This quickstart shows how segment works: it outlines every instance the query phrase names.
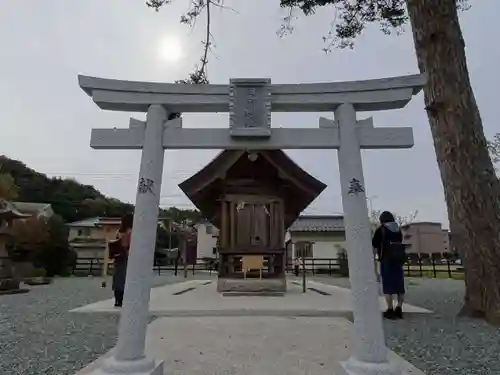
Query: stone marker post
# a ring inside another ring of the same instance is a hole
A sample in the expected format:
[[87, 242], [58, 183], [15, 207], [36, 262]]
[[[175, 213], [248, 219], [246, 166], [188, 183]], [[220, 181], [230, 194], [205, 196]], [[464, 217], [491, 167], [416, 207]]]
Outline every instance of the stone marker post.
[[378, 298], [378, 285], [375, 274], [373, 264], [371, 241], [371, 233], [363, 174], [361, 153], [358, 135], [359, 126], [357, 122], [355, 107], [351, 104], [346, 103], [340, 105], [335, 111], [335, 119], [339, 128], [341, 142], [338, 154], [342, 199], [345, 218], [346, 238], [348, 254], [349, 275], [353, 301], [354, 329], [354, 350], [353, 355], [348, 361], [341, 363], [339, 374], [354, 375], [392, 375], [401, 374], [401, 370], [388, 360], [388, 350], [385, 344], [380, 307]]

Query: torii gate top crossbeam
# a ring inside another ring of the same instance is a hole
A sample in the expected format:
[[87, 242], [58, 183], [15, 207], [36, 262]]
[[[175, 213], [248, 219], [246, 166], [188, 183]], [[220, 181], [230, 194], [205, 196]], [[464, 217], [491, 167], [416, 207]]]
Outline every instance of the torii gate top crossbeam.
[[[271, 98], [271, 112], [314, 112], [331, 111], [343, 103], [352, 103], [357, 111], [372, 111], [396, 109], [402, 108], [411, 100], [412, 96], [418, 93], [426, 82], [426, 75], [411, 75], [405, 76], [359, 81], [322, 83], [294, 84], [272, 84], [268, 86]], [[140, 112], [147, 112], [149, 105], [158, 104], [165, 106], [170, 112], [230, 112], [230, 85], [198, 85], [128, 81], [98, 78], [79, 75], [79, 85], [93, 100], [102, 109], [119, 111]]]

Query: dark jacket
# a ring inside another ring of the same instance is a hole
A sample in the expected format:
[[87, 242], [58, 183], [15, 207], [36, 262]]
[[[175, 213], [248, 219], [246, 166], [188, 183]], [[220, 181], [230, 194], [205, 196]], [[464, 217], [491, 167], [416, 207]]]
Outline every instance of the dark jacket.
[[378, 258], [382, 263], [384, 256], [382, 249], [388, 246], [389, 242], [400, 243], [402, 242], [403, 238], [401, 230], [398, 224], [394, 222], [389, 222], [383, 224], [377, 228], [373, 236], [372, 241], [372, 245], [377, 251]]

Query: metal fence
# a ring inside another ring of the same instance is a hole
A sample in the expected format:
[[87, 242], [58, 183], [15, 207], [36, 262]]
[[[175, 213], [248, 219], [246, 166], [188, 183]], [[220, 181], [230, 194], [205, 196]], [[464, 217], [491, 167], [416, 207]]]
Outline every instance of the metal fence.
[[[211, 274], [217, 271], [217, 265], [213, 260], [209, 260], [205, 258], [198, 258], [194, 264], [185, 264], [172, 262], [168, 264], [155, 263], [152, 268], [154, 272], [160, 275], [167, 272], [172, 272], [175, 274], [180, 274], [185, 272], [184, 270], [194, 275], [197, 272], [205, 272]], [[103, 275], [104, 267], [105, 264], [103, 258], [77, 258], [70, 273], [76, 276], [99, 276]], [[108, 263], [108, 274], [111, 274], [113, 270], [113, 263]]]
[[[409, 277], [423, 277], [464, 279], [464, 269], [462, 265], [457, 263], [455, 259], [446, 259], [436, 256], [432, 256], [411, 254], [404, 266], [405, 275]], [[301, 264], [299, 271], [301, 275], [304, 271], [309, 275], [348, 276], [348, 266], [346, 257], [338, 258], [304, 258], [304, 264]], [[216, 259], [198, 258], [194, 264], [189, 264], [185, 266], [180, 263], [176, 265], [175, 262], [168, 264], [155, 264], [152, 268], [156, 274], [160, 275], [167, 272], [172, 272], [175, 274], [181, 274], [187, 272], [193, 275], [199, 272], [211, 274], [217, 273], [218, 264]], [[91, 275], [98, 276], [102, 275], [103, 271], [104, 263], [103, 259], [93, 258], [78, 258], [72, 269], [72, 274], [79, 276], [86, 276]], [[295, 273], [294, 263], [289, 260], [286, 266], [286, 271], [290, 273]], [[112, 272], [113, 267], [112, 263], [108, 265], [108, 273]], [[373, 266], [378, 268], [378, 264]]]
[[[446, 258], [424, 254], [420, 255], [416, 254], [410, 254], [404, 266], [405, 276], [410, 277], [452, 278], [457, 279], [464, 279], [464, 268], [458, 259]], [[318, 275], [322, 274], [332, 275], [348, 276], [348, 266], [346, 258], [305, 258], [304, 263], [299, 266], [301, 274], [305, 268], [306, 274]], [[294, 268], [292, 263], [288, 262], [287, 267], [287, 271], [294, 272]], [[379, 266], [378, 262], [373, 265], [379, 273]]]

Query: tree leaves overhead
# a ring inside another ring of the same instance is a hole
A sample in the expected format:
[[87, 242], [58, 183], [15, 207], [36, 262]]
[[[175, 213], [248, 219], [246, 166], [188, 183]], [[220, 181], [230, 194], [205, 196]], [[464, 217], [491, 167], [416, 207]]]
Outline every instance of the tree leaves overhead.
[[493, 163], [500, 163], [500, 133], [498, 133], [494, 136], [493, 140], [488, 142], [488, 147], [490, 154]]
[[[406, 4], [408, 0], [280, 0], [280, 6], [284, 8], [288, 8], [290, 12], [288, 16], [284, 18], [284, 22], [278, 34], [282, 36], [292, 31], [294, 26], [291, 23], [293, 18], [292, 13], [294, 9], [300, 9], [306, 16], [314, 14], [317, 9], [323, 7], [331, 7], [335, 12], [330, 25], [331, 28], [323, 38], [327, 45], [323, 50], [328, 53], [334, 48], [352, 48], [355, 40], [369, 24], [375, 23], [380, 25], [381, 31], [385, 34], [390, 34], [394, 31], [398, 33], [402, 31], [404, 25], [408, 23], [409, 19], [407, 13]], [[455, 0], [457, 7], [461, 10], [465, 10], [469, 9], [469, 0]]]
[[[355, 38], [360, 35], [367, 25], [373, 23], [378, 23], [384, 33], [388, 34], [393, 30], [400, 30], [402, 26], [408, 22], [408, 18], [406, 14], [405, 0], [359, 0], [355, 1], [349, 0], [280, 0], [281, 7], [291, 9], [298, 8], [306, 15], [312, 15], [318, 7], [331, 6], [335, 11], [335, 18], [327, 35], [323, 37], [324, 41], [329, 43], [325, 50], [327, 53], [334, 47], [344, 48], [353, 46]], [[290, 26], [283, 28], [282, 34], [286, 34], [286, 30], [290, 30]], [[286, 22], [291, 22], [290, 18]]]

